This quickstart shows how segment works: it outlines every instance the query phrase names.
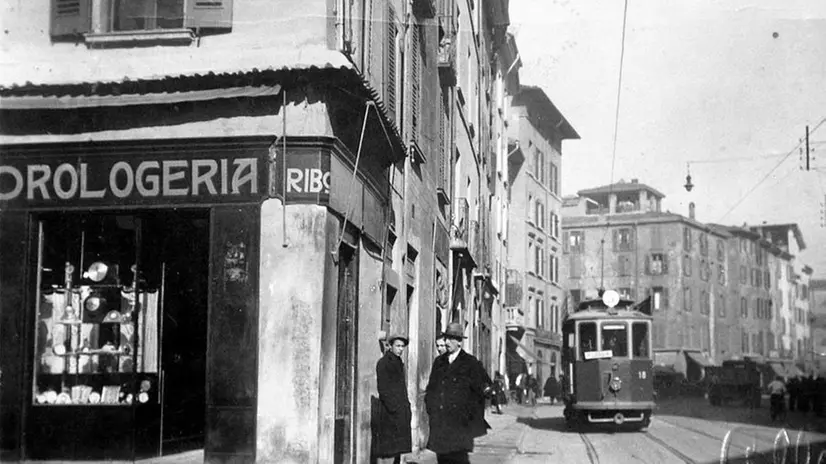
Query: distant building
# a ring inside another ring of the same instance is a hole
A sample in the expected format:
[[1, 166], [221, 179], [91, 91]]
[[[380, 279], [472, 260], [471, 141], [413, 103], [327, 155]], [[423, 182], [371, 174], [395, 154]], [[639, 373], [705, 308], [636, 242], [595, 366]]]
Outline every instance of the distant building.
[[556, 365], [559, 361], [561, 343], [560, 320], [564, 299], [559, 263], [562, 252], [560, 221], [561, 206], [560, 179], [563, 140], [580, 138], [578, 134], [540, 87], [523, 86], [512, 102], [512, 111], [508, 129], [508, 176], [510, 207], [508, 260], [511, 267], [511, 281], [507, 289], [511, 305], [505, 308], [507, 334], [506, 346], [508, 377], [513, 380], [521, 370], [528, 370], [542, 383], [550, 376], [558, 377]]
[[813, 357], [815, 366], [821, 375], [826, 375], [826, 279], [812, 279], [810, 282], [810, 308], [813, 317], [812, 328], [812, 335]]
[[[703, 366], [716, 357], [711, 335], [723, 322], [711, 316], [717, 307], [718, 314], [728, 315], [729, 309], [722, 295], [728, 273], [726, 255], [728, 232], [719, 228], [710, 227], [695, 220], [692, 206], [689, 217], [661, 210], [662, 192], [634, 180], [580, 191], [577, 197], [565, 198], [562, 211], [563, 249], [562, 276], [570, 297], [569, 311], [585, 298], [597, 297], [600, 288], [617, 290], [624, 297], [641, 301], [650, 295], [654, 320], [653, 344], [656, 349], [689, 352], [692, 362]], [[721, 337], [727, 342], [723, 346], [730, 344], [730, 337]]]
[[781, 291], [778, 297], [781, 308], [781, 324], [783, 331], [783, 343], [781, 355], [794, 361], [798, 368], [807, 371], [814, 370], [812, 334], [812, 314], [810, 310], [809, 282], [813, 273], [813, 269], [795, 257], [807, 248], [801, 231], [797, 224], [765, 224], [749, 228], [781, 251], [779, 255], [783, 260], [779, 263], [777, 284]]

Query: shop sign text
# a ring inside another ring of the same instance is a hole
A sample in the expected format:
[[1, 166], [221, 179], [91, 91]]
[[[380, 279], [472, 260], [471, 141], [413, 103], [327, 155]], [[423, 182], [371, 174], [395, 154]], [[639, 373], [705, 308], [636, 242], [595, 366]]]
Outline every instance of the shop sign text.
[[259, 196], [260, 186], [260, 160], [255, 157], [238, 157], [171, 159], [142, 159], [122, 160], [98, 157], [93, 159], [76, 159], [71, 162], [38, 162], [34, 161], [0, 164], [0, 203], [38, 205], [100, 203], [131, 204], [152, 201], [226, 201], [252, 199]]

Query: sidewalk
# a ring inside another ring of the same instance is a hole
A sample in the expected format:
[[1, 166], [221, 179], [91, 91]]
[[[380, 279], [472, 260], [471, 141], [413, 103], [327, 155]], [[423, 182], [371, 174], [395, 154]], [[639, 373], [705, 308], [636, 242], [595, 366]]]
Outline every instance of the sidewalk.
[[[486, 409], [486, 420], [491, 427], [487, 434], [475, 440], [474, 452], [470, 456], [472, 462], [476, 462], [481, 457], [495, 458], [496, 460], [490, 462], [505, 462], [508, 457], [516, 454], [526, 428], [525, 424], [518, 422], [519, 413], [526, 411], [519, 406], [508, 405], [502, 408], [502, 414], [492, 414], [490, 409]], [[424, 449], [417, 454], [407, 455], [405, 462], [409, 464], [436, 464], [436, 455], [432, 451]]]

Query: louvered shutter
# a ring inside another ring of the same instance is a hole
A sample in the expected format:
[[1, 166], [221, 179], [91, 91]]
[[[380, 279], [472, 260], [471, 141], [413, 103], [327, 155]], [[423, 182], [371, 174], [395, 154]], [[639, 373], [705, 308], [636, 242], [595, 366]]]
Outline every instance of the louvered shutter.
[[233, 0], [188, 0], [186, 3], [185, 19], [184, 26], [190, 28], [225, 29], [232, 29], [232, 14]]
[[563, 253], [569, 253], [569, 232], [565, 231], [564, 231], [562, 235], [563, 249]]
[[618, 251], [618, 231], [615, 229], [616, 230], [612, 230], [612, 245], [613, 243], [612, 250], [614, 251]]
[[668, 289], [667, 287], [663, 287], [662, 292], [661, 303], [661, 307], [666, 310], [669, 306], [669, 302]]
[[662, 258], [662, 274], [668, 274], [668, 254], [663, 253]]
[[91, 31], [91, 8], [92, 0], [51, 0], [51, 14], [50, 35], [54, 37], [71, 36], [85, 33]]
[[[439, 157], [439, 187], [447, 192], [447, 157], [446, 136], [446, 118], [444, 98], [440, 95], [439, 102], [439, 145], [438, 149]], [[500, 233], [501, 231], [501, 224], [500, 226]]]
[[410, 136], [411, 141], [419, 143], [420, 98], [421, 66], [421, 26], [418, 24], [414, 24], [412, 29], [411, 44], [411, 54], [410, 58], [411, 66], [411, 90], [410, 127], [411, 131]]
[[650, 275], [651, 273], [651, 255], [646, 255], [645, 260], [645, 274]]
[[387, 64], [385, 68], [386, 107], [391, 121], [396, 121], [396, 60], [397, 56], [396, 45], [397, 28], [395, 10], [389, 2], [387, 8], [387, 33], [386, 40], [387, 50], [385, 59]]

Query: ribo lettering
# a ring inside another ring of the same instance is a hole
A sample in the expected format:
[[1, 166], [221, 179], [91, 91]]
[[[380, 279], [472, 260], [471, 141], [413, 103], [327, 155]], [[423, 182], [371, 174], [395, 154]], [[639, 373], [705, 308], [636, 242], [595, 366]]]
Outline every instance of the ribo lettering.
[[[55, 167], [45, 164], [34, 164], [23, 166], [0, 165], [0, 201], [12, 201], [24, 196], [28, 201], [87, 199], [144, 197], [227, 196], [258, 194], [258, 171], [257, 158], [225, 159], [162, 160], [149, 160], [138, 162], [119, 161], [110, 166], [83, 162], [77, 164], [63, 163]], [[313, 177], [313, 185], [321, 183], [321, 176]]]
[[329, 194], [330, 188], [330, 173], [317, 168], [287, 168], [287, 192], [304, 193], [320, 193]]

